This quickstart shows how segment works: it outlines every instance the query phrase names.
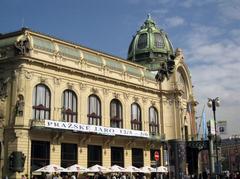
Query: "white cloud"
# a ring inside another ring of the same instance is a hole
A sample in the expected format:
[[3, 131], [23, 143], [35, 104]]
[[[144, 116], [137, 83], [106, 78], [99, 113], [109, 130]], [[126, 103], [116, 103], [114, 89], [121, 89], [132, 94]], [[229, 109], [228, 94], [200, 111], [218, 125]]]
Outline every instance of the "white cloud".
[[[200, 25], [192, 26], [193, 31], [185, 36], [186, 42], [185, 46], [187, 47], [186, 52], [186, 61], [193, 65], [190, 66], [194, 88], [194, 93], [201, 105], [198, 108], [198, 116], [202, 109], [203, 104], [206, 104], [208, 97], [212, 98], [216, 97], [220, 97], [222, 102], [221, 107], [217, 109], [217, 116], [218, 120], [227, 120], [228, 124], [228, 130], [229, 134], [231, 134], [239, 132], [239, 121], [237, 111], [240, 111], [240, 91], [239, 93], [240, 85], [240, 76], [239, 72], [240, 62], [239, 51], [240, 53], [240, 47], [238, 43], [233, 40], [239, 36], [240, 31], [236, 29], [229, 32], [229, 36], [225, 36], [228, 32], [216, 27], [209, 27]], [[205, 109], [209, 111], [207, 116], [208, 120], [212, 118], [212, 113], [210, 109]]]
[[240, 20], [240, 1], [238, 0], [220, 0], [219, 5], [218, 3], [219, 10], [222, 15], [229, 20]]
[[173, 17], [167, 18], [165, 19], [166, 21], [166, 23], [168, 27], [173, 27], [180, 26], [185, 24], [185, 20], [181, 17], [177, 16]]

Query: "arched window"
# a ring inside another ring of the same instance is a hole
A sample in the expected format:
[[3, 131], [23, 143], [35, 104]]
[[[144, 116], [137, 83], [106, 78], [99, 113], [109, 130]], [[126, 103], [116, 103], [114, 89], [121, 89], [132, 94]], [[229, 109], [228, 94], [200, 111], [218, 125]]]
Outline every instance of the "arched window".
[[143, 33], [142, 35], [141, 33], [138, 39], [138, 41], [137, 48], [139, 49], [143, 49], [147, 47], [147, 33]]
[[64, 121], [71, 122], [77, 122], [77, 98], [75, 93], [71, 90], [66, 90], [63, 92], [62, 99], [62, 118]]
[[32, 101], [33, 107], [32, 105], [33, 110], [32, 117], [34, 119], [50, 119], [50, 110], [51, 96], [49, 88], [45, 85], [44, 84], [40, 84], [36, 86], [35, 87], [33, 93]]
[[90, 95], [88, 99], [88, 116], [87, 114], [88, 118], [88, 124], [93, 125], [101, 125], [101, 104], [99, 98], [95, 95]]
[[116, 99], [113, 99], [110, 104], [110, 125], [111, 127], [122, 128], [123, 126], [122, 111], [122, 106], [120, 101]]
[[158, 113], [156, 109], [157, 108], [151, 107], [149, 109], [149, 132], [153, 135], [159, 134], [159, 126], [158, 117]]
[[133, 103], [131, 106], [131, 129], [136, 130], [142, 130], [142, 126], [141, 115], [141, 110], [138, 104], [137, 103]]
[[177, 83], [178, 87], [182, 92], [183, 93], [182, 96], [183, 99], [187, 99], [187, 84], [184, 77], [182, 72], [179, 70], [177, 70]]
[[155, 47], [159, 48], [163, 48], [164, 46], [163, 39], [160, 33], [154, 33], [154, 43]]

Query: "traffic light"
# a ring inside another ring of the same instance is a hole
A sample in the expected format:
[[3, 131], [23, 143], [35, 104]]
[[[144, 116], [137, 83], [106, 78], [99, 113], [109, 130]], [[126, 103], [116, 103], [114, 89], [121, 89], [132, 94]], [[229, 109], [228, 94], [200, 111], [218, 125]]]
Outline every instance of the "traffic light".
[[24, 168], [25, 161], [26, 157], [23, 153], [18, 151], [14, 151], [14, 153], [13, 151], [9, 157], [9, 170], [15, 172], [23, 172]]

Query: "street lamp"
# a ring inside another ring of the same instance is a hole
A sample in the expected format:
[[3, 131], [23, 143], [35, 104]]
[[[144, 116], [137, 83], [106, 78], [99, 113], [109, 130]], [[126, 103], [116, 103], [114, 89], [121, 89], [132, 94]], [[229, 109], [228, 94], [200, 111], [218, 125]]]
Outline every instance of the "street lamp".
[[218, 97], [217, 97], [214, 99], [208, 98], [208, 102], [207, 104], [209, 108], [212, 108], [214, 120], [215, 134], [215, 139], [216, 147], [215, 145], [216, 151], [216, 162], [217, 168], [215, 169], [217, 169], [216, 173], [217, 173], [221, 170], [218, 169], [220, 169], [218, 156], [218, 152], [217, 139], [217, 133], [216, 128], [217, 130], [216, 123], [216, 107], [219, 107], [220, 105], [220, 101]]

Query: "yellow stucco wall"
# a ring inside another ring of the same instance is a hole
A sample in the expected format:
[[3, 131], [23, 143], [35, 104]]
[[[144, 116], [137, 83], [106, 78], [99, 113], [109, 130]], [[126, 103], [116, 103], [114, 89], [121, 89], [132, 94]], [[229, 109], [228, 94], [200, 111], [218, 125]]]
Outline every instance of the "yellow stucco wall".
[[[78, 101], [78, 123], [87, 124], [88, 102], [88, 96], [94, 93], [100, 98], [102, 111], [102, 125], [106, 127], [110, 127], [110, 113], [109, 109], [111, 100], [116, 98], [121, 101], [123, 108], [123, 128], [131, 129], [131, 104], [135, 102], [139, 104], [142, 112], [142, 124], [144, 132], [149, 130], [149, 107], [154, 106], [158, 112], [160, 127], [160, 135], [165, 136], [165, 140], [172, 139], [182, 139], [183, 135], [181, 130], [184, 126], [183, 119], [186, 114], [186, 105], [189, 100], [193, 100], [191, 80], [188, 70], [183, 60], [183, 56], [175, 58], [176, 68], [182, 68], [183, 70], [188, 90], [188, 99], [182, 99], [175, 73], [171, 76], [169, 80], [160, 84], [153, 80], [148, 80], [144, 75], [144, 67], [125, 61], [121, 59], [89, 49], [29, 31], [27, 31], [24, 38], [30, 39], [30, 49], [29, 53], [22, 56], [14, 56], [14, 53], [8, 53], [8, 57], [4, 58], [6, 62], [1, 64], [7, 67], [1, 77], [3, 79], [9, 78], [7, 91], [9, 95], [0, 105], [4, 112], [4, 118], [3, 123], [5, 130], [4, 134], [0, 135], [1, 141], [5, 141], [4, 152], [4, 160], [1, 160], [4, 175], [9, 175], [9, 178], [20, 178], [22, 174], [30, 174], [31, 152], [31, 140], [41, 140], [50, 142], [50, 163], [61, 164], [61, 143], [74, 143], [78, 145], [78, 163], [87, 167], [87, 145], [92, 145], [97, 144], [102, 146], [103, 166], [111, 166], [111, 146], [119, 146], [124, 147], [124, 162], [125, 166], [132, 165], [132, 148], [142, 148], [144, 157], [144, 166], [150, 166], [150, 146], [151, 141], [147, 139], [143, 140], [135, 139], [130, 145], [127, 137], [112, 139], [110, 143], [106, 143], [107, 137], [105, 136], [91, 137], [84, 142], [82, 134], [73, 134], [63, 133], [61, 139], [55, 142], [52, 132], [59, 133], [56, 131], [49, 131], [45, 132], [32, 130], [32, 95], [34, 87], [38, 84], [44, 84], [50, 89], [51, 95], [51, 120], [61, 121], [61, 99], [63, 91], [67, 89], [71, 89], [76, 93]], [[22, 151], [26, 157], [25, 167], [24, 172], [11, 174], [8, 170], [8, 156], [14, 151]], [[54, 44], [55, 51], [49, 52], [33, 47], [33, 36], [47, 40]], [[74, 59], [60, 55], [58, 51], [59, 44], [65, 45], [79, 50], [80, 58]], [[25, 103], [23, 117], [14, 117], [15, 105], [19, 94], [23, 95]], [[102, 61], [102, 65], [98, 65], [91, 63], [84, 58], [84, 53], [89, 53], [99, 57]], [[106, 66], [107, 58], [122, 64], [124, 70], [120, 72]], [[131, 66], [140, 70], [140, 76], [135, 76], [126, 71], [127, 66]], [[154, 143], [154, 149], [160, 149], [161, 145], [160, 140]], [[189, 134], [192, 136], [190, 122], [188, 118]], [[9, 66], [8, 61], [12, 59], [14, 64]]]

